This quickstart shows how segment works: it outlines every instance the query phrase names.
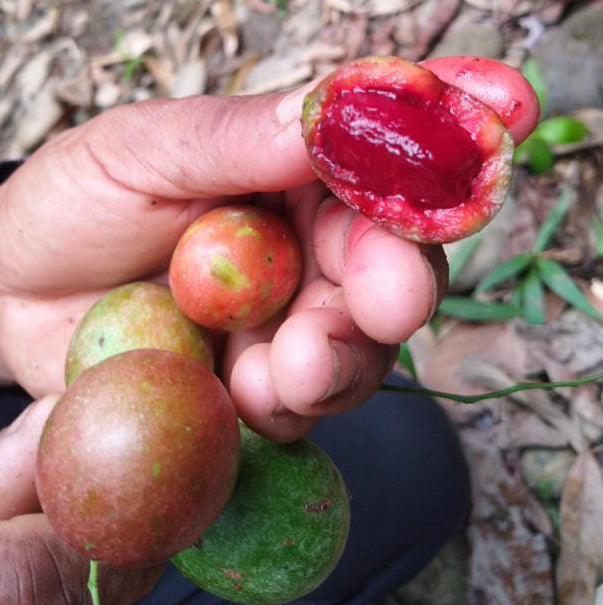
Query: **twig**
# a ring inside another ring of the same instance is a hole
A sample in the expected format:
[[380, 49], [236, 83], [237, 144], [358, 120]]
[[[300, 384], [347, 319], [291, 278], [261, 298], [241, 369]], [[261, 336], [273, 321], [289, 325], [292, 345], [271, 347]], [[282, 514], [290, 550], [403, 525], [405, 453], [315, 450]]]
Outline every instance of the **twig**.
[[379, 390], [403, 393], [411, 393], [435, 397], [452, 400], [460, 403], [471, 404], [484, 400], [505, 397], [517, 392], [540, 389], [549, 390], [564, 387], [577, 387], [586, 384], [603, 380], [603, 373], [598, 373], [582, 378], [573, 380], [558, 382], [528, 382], [518, 383], [509, 387], [476, 395], [464, 395], [416, 387], [399, 387], [394, 385], [382, 384]]
[[100, 601], [98, 591], [98, 561], [90, 560], [89, 575], [87, 586], [91, 596], [93, 605], [100, 605]]

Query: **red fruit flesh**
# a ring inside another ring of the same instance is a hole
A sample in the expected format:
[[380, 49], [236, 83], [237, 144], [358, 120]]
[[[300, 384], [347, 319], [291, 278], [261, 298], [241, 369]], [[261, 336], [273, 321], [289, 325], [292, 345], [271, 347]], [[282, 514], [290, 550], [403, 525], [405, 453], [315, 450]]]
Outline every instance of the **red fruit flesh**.
[[403, 190], [407, 202], [437, 208], [454, 207], [463, 202], [470, 192], [472, 180], [478, 175], [482, 162], [482, 154], [468, 132], [462, 128], [445, 108], [435, 103], [424, 104], [421, 99], [409, 92], [399, 93], [393, 91], [374, 89], [365, 90], [357, 88], [340, 91], [327, 110], [317, 132], [323, 143], [320, 153], [335, 165], [340, 180], [385, 196], [394, 195]]
[[302, 120], [303, 131], [310, 159], [317, 174], [339, 198], [397, 235], [425, 243], [442, 243], [457, 240], [480, 229], [493, 218], [504, 200], [511, 174], [512, 142], [509, 132], [493, 110], [456, 87], [446, 84], [425, 68], [395, 57], [369, 57], [345, 65], [326, 78], [305, 99]]

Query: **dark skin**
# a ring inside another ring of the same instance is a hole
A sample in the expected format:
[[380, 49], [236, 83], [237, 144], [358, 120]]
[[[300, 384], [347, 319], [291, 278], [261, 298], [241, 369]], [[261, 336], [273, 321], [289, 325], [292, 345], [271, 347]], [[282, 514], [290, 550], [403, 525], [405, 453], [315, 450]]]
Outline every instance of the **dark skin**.
[[[302, 286], [290, 310], [258, 329], [233, 333], [224, 344], [221, 377], [228, 387], [241, 417], [252, 427], [272, 440], [289, 441], [306, 433], [323, 414], [341, 413], [369, 398], [391, 366], [396, 348], [429, 318], [445, 291], [447, 269], [441, 246], [424, 247], [386, 233], [336, 200], [314, 178], [301, 137], [299, 118], [305, 89], [293, 93], [239, 98], [194, 97], [180, 100], [156, 100], [115, 109], [60, 135], [37, 151], [0, 189], [0, 240], [10, 253], [0, 257], [0, 382], [21, 384], [38, 400], [12, 425], [0, 433], [0, 549], [0, 602], [52, 604], [84, 602], [88, 563], [59, 542], [39, 508], [34, 486], [35, 454], [43, 423], [64, 387], [63, 370], [67, 345], [78, 319], [106, 290], [136, 279], [162, 279], [179, 236], [194, 219], [211, 208], [229, 201], [260, 203], [280, 212], [293, 226], [302, 244], [305, 265]], [[445, 80], [468, 90], [497, 110], [519, 143], [536, 125], [539, 110], [532, 90], [518, 73], [495, 61], [454, 58], [435, 60], [425, 65]], [[162, 570], [124, 571], [101, 570], [101, 596], [108, 603], [131, 603], [149, 591]]]

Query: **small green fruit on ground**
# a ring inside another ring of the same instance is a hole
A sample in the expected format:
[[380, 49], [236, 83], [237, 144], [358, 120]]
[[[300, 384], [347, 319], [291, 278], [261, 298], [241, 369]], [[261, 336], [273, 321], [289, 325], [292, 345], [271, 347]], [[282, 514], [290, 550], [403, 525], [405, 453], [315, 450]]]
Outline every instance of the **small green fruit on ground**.
[[42, 508], [56, 532], [71, 546], [85, 556], [113, 566], [134, 568], [151, 566], [162, 562], [189, 545], [214, 522], [225, 505], [235, 485], [240, 449], [239, 427], [234, 407], [226, 390], [214, 374], [199, 361], [167, 350], [139, 349], [113, 356], [89, 368], [70, 386], [51, 412], [42, 434], [37, 457], [36, 484]]
[[213, 370], [213, 349], [209, 333], [186, 317], [178, 307], [169, 289], [154, 283], [135, 282], [111, 290], [92, 306], [80, 321], [70, 343], [66, 364], [66, 384], [70, 385], [85, 369], [113, 355], [130, 350], [142, 348], [166, 349], [197, 359]]
[[206, 213], [190, 226], [180, 239], [172, 258], [169, 274], [170, 287], [179, 306], [192, 320], [206, 327], [230, 331], [258, 326], [280, 311], [290, 300], [299, 282], [301, 270], [301, 254], [298, 242], [292, 230], [279, 216], [262, 207], [250, 206], [224, 206]]
[[171, 561], [190, 579], [205, 590], [230, 601], [254, 604], [284, 603], [301, 597], [314, 589], [324, 581], [337, 564], [347, 540], [350, 510], [347, 491], [339, 471], [322, 449], [304, 439], [290, 444], [278, 444], [264, 439], [242, 426], [241, 465], [235, 491], [218, 520], [195, 545], [176, 555]]

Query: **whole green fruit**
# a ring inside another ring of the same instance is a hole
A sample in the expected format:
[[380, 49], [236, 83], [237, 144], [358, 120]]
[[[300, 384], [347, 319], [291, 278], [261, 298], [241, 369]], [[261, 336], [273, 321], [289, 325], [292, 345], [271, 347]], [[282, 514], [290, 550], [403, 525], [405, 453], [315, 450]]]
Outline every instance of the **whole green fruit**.
[[197, 360], [167, 350], [139, 349], [113, 356], [89, 368], [70, 386], [51, 412], [41, 436], [37, 459], [36, 484], [41, 505], [55, 531], [71, 546], [85, 556], [116, 567], [146, 567], [160, 563], [189, 545], [216, 520], [234, 488], [239, 460], [239, 428], [234, 407], [226, 390], [214, 374]]
[[85, 369], [111, 356], [125, 351], [142, 348], [166, 349], [197, 359], [213, 370], [213, 349], [209, 333], [186, 317], [178, 307], [169, 288], [152, 283], [135, 282], [111, 290], [92, 306], [80, 321], [70, 343], [66, 364], [66, 384], [70, 385]]
[[196, 544], [173, 557], [172, 562], [198, 586], [225, 599], [239, 603], [270, 604], [287, 602], [307, 594], [323, 582], [337, 564], [347, 540], [350, 510], [347, 490], [338, 469], [324, 451], [305, 439], [287, 445], [267, 441], [242, 425], [241, 429], [242, 443], [240, 470], [233, 495], [217, 521]]

